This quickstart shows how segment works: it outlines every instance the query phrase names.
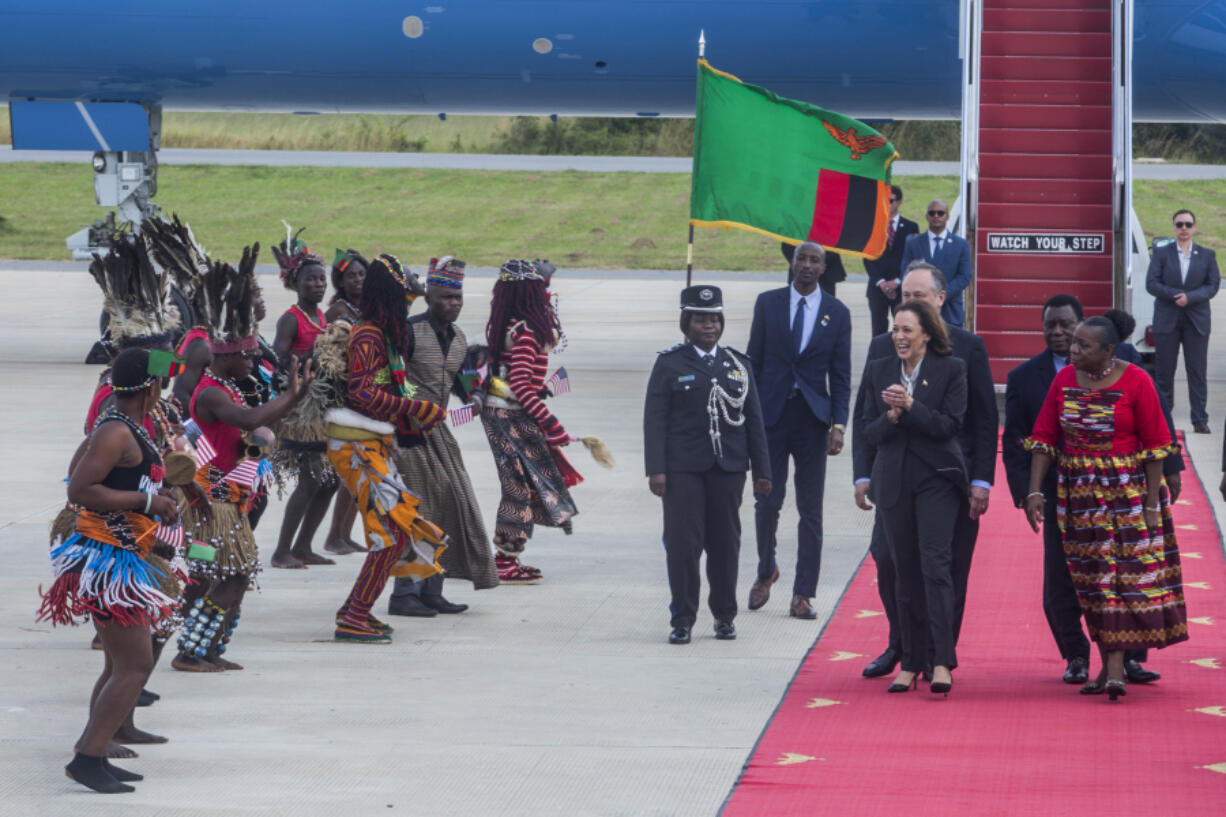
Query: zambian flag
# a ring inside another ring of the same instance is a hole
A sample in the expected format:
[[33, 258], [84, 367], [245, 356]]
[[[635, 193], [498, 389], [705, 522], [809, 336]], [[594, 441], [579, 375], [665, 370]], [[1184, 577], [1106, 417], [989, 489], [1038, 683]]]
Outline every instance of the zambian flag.
[[691, 196], [691, 224], [709, 227], [735, 227], [764, 234], [794, 245], [808, 239], [839, 253], [875, 258], [885, 251], [891, 163], [899, 154], [883, 136], [857, 120], [776, 94], [715, 69], [699, 59]]

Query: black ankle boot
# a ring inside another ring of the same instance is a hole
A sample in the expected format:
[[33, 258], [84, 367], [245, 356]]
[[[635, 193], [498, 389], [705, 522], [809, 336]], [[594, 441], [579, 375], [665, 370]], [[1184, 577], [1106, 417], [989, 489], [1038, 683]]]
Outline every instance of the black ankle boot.
[[442, 614], [457, 614], [466, 611], [469, 605], [453, 603], [444, 598], [442, 594], [443, 576], [437, 575], [425, 580], [421, 595], [421, 602], [428, 607]]

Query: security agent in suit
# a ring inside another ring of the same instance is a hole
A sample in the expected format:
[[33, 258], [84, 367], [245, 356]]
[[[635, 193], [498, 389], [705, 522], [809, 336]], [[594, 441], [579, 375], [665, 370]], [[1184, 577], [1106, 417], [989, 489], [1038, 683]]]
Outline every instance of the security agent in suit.
[[[836, 285], [846, 279], [847, 275], [840, 256], [836, 251], [825, 251], [825, 271], [821, 277], [819, 284], [823, 291], [833, 297], [836, 293]], [[791, 285], [794, 277], [793, 262], [796, 246], [785, 242], [781, 242], [781, 251], [788, 263], [786, 284]]]
[[708, 602], [715, 619], [715, 638], [723, 640], [735, 639], [736, 591], [741, 530], [739, 513], [747, 470], [752, 467], [755, 493], [771, 492], [769, 457], [757, 392], [748, 360], [733, 350], [717, 345], [724, 326], [721, 291], [715, 286], [693, 286], [682, 291], [680, 326], [687, 342], [660, 352], [649, 378], [644, 414], [646, 472], [651, 492], [663, 499], [665, 539], [672, 614], [670, 644], [688, 644], [698, 608], [700, 584], [699, 564], [703, 551], [707, 553]]
[[[981, 338], [960, 328], [947, 327], [954, 356], [965, 363], [967, 375], [967, 409], [958, 436], [970, 480], [970, 489], [957, 514], [953, 544], [954, 620], [954, 639], [958, 638], [964, 611], [968, 579], [981, 516], [987, 510], [995, 471], [999, 417], [986, 347]], [[899, 657], [901, 645], [894, 589], [894, 569], [879, 519], [875, 522], [869, 549], [877, 565], [878, 590], [890, 625], [888, 648], [862, 672], [867, 677], [876, 677], [890, 673]], [[915, 261], [903, 279], [902, 301], [923, 300], [939, 308], [944, 301], [945, 282], [940, 270], [927, 262]], [[853, 473], [856, 485], [856, 504], [863, 509], [872, 509], [865, 498], [871, 484], [871, 460], [866, 458], [858, 424], [853, 427]], [[881, 335], [872, 340], [867, 357], [871, 361], [894, 354], [890, 335]], [[858, 418], [867, 395], [863, 376], [853, 413]]]
[[966, 240], [949, 232], [946, 228], [948, 217], [948, 208], [942, 200], [934, 200], [928, 204], [926, 216], [929, 227], [928, 231], [908, 238], [899, 267], [903, 276], [913, 261], [922, 260], [938, 267], [946, 279], [946, 300], [941, 308], [941, 315], [948, 325], [960, 328], [965, 325], [965, 316], [963, 292], [970, 284], [972, 279], [971, 250]]
[[871, 498], [876, 502], [895, 570], [895, 589], [901, 635], [901, 672], [887, 691], [907, 692], [917, 674], [932, 666], [932, 691], [948, 693], [952, 685], [952, 669], [956, 666], [954, 625], [953, 542], [956, 520], [969, 486], [961, 447], [956, 439], [967, 407], [967, 365], [954, 355], [946, 330], [933, 303], [911, 300], [896, 311], [892, 339], [896, 355], [872, 360], [865, 371], [866, 395], [855, 423], [863, 426], [864, 454], [871, 463]]
[[1174, 376], [1181, 345], [1184, 353], [1189, 395], [1190, 416], [1196, 433], [1210, 433], [1206, 408], [1206, 381], [1207, 355], [1211, 323], [1211, 301], [1220, 287], [1220, 275], [1214, 251], [1193, 243], [1196, 226], [1195, 216], [1190, 210], [1180, 209], [1173, 218], [1177, 241], [1156, 250], [1151, 258], [1146, 277], [1146, 289], [1154, 298], [1153, 329], [1155, 341], [1155, 378], [1158, 389], [1169, 405], [1174, 406]]
[[[1029, 436], [1057, 372], [1069, 363], [1068, 356], [1075, 328], [1084, 318], [1083, 306], [1073, 295], [1059, 294], [1048, 299], [1041, 312], [1045, 350], [1011, 371], [1007, 377], [1005, 422], [1002, 437], [1002, 457], [1014, 506], [1024, 508], [1030, 480], [1031, 455], [1022, 448], [1022, 441]], [[1081, 609], [1064, 555], [1057, 514], [1057, 477], [1051, 468], [1042, 486], [1045, 502], [1043, 536], [1044, 552], [1043, 609], [1054, 639], [1066, 666], [1062, 681], [1071, 684], [1084, 684], [1088, 679], [1090, 643], [1081, 626]], [[1140, 665], [1146, 658], [1146, 650], [1128, 650], [1125, 656], [1125, 671], [1131, 683], [1144, 683], [1156, 680], [1162, 676]], [[1163, 459], [1164, 476], [1173, 502], [1181, 492], [1181, 473], [1185, 467], [1182, 456], [1176, 455]], [[1130, 344], [1121, 343], [1116, 352], [1117, 358], [1141, 365], [1140, 355]], [[1174, 440], [1174, 427], [1169, 408], [1160, 395], [1163, 411]]]
[[898, 186], [892, 184], [890, 198], [890, 219], [887, 235], [886, 249], [880, 257], [873, 260], [865, 259], [863, 265], [868, 276], [867, 293], [873, 337], [889, 331], [889, 317], [901, 302], [901, 261], [908, 237], [918, 234], [919, 228], [917, 223], [901, 216], [899, 211], [904, 191]]
[[760, 609], [769, 599], [770, 587], [779, 577], [776, 555], [778, 518], [786, 492], [789, 456], [794, 459], [796, 502], [800, 518], [797, 535], [798, 556], [789, 615], [804, 619], [817, 618], [809, 599], [816, 595], [821, 563], [823, 498], [827, 456], [841, 453], [850, 397], [850, 371], [851, 321], [846, 306], [820, 289], [826, 253], [816, 242], [798, 244], [792, 261], [793, 281], [790, 286], [761, 293], [755, 303], [748, 350], [760, 399], [770, 456], [772, 492], [755, 496], [755, 527], [759, 559], [756, 580], [750, 592], [749, 609]]

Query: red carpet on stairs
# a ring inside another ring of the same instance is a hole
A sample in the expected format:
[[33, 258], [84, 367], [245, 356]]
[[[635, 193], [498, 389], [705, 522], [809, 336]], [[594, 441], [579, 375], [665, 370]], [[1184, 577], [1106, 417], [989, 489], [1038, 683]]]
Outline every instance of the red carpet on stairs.
[[[1064, 668], [1041, 610], [1042, 537], [1031, 532], [1021, 512], [1011, 507], [1002, 469], [978, 538], [953, 690], [947, 699], [929, 692], [925, 683], [907, 694], [886, 694], [890, 678], [862, 679], [860, 670], [886, 646], [886, 629], [870, 557], [853, 579], [826, 630], [803, 663], [724, 806], [722, 817], [861, 815], [865, 817], [1080, 815], [1205, 817], [1226, 815], [1226, 574], [1220, 533], [1202, 486], [1190, 467], [1175, 511], [1191, 639], [1164, 650], [1151, 650], [1147, 666], [1163, 674], [1153, 685], [1129, 685], [1127, 696], [1113, 704], [1104, 696], [1083, 696], [1060, 680]], [[1204, 469], [1216, 490], [1215, 467]], [[1090, 673], [1100, 669], [1096, 649]]]

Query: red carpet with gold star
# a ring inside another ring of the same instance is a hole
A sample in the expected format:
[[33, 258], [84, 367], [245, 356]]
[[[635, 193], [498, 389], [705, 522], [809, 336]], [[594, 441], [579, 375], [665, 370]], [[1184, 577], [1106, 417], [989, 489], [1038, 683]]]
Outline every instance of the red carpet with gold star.
[[[1163, 674], [1155, 684], [1129, 685], [1127, 696], [1112, 704], [1105, 696], [1083, 696], [1060, 680], [1064, 667], [1042, 612], [1042, 541], [1010, 503], [1002, 469], [978, 538], [953, 690], [947, 699], [929, 692], [926, 684], [907, 694], [886, 694], [890, 678], [864, 679], [860, 670], [886, 646], [886, 623], [877, 594], [873, 562], [867, 558], [849, 586], [828, 626], [803, 663], [724, 806], [722, 817], [849, 815], [982, 815], [1133, 814], [1217, 817], [1226, 813], [1226, 574], [1220, 531], [1202, 486], [1190, 466], [1175, 510], [1191, 639], [1163, 650], [1150, 650], [1147, 667]], [[1096, 649], [1090, 673], [1099, 669]]]

